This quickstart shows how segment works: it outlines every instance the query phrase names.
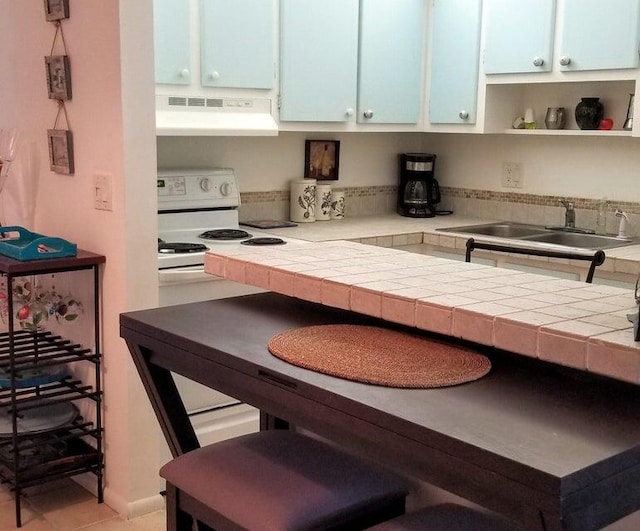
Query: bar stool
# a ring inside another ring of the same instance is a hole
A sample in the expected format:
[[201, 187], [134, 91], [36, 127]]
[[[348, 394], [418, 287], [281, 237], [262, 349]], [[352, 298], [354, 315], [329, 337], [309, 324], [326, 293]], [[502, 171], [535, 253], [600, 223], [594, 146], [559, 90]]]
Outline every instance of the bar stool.
[[167, 483], [167, 531], [192, 531], [192, 518], [218, 531], [243, 529], [265, 531], [348, 529], [363, 529], [403, 514], [408, 491], [400, 479], [311, 437], [286, 430], [269, 430], [223, 441], [187, 453], [162, 466], [160, 473]]
[[499, 516], [486, 513], [467, 507], [452, 503], [444, 503], [424, 508], [413, 513], [407, 514], [372, 527], [369, 531], [520, 531], [523, 530]]

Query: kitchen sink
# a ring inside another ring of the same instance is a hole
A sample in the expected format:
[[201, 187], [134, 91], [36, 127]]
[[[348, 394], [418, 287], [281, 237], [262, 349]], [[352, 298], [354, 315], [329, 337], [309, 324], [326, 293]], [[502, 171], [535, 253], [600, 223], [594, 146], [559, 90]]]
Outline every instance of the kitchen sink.
[[505, 238], [519, 238], [538, 235], [547, 231], [542, 227], [531, 225], [508, 222], [500, 222], [496, 223], [484, 224], [460, 227], [440, 228], [435, 230], [446, 232], [457, 232]]
[[522, 241], [529, 241], [544, 244], [550, 244], [568, 247], [597, 250], [602, 249], [608, 249], [637, 244], [640, 244], [640, 238], [620, 239], [614, 236], [607, 236], [567, 231], [562, 228], [552, 229], [541, 226], [511, 222], [497, 222], [495, 223], [481, 224], [457, 227], [438, 228], [436, 231], [461, 233], [473, 236], [487, 236]]

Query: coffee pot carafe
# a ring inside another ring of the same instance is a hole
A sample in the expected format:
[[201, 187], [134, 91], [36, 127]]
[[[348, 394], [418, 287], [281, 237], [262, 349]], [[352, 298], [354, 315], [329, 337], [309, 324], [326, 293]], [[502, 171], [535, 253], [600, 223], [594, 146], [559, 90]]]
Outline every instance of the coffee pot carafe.
[[397, 212], [401, 215], [409, 217], [432, 217], [436, 215], [435, 205], [441, 201], [439, 185], [434, 176], [436, 154], [426, 153], [406, 153], [399, 156], [400, 170], [400, 181], [398, 191], [398, 197]]

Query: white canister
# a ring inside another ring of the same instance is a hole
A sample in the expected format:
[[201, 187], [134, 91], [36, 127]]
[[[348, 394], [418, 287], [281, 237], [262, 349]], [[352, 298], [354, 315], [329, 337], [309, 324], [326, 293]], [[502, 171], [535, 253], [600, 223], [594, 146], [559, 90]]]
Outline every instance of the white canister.
[[331, 218], [330, 211], [331, 213], [331, 208], [332, 194], [331, 185], [325, 184], [316, 184], [315, 220], [330, 220]]
[[295, 180], [291, 182], [290, 195], [290, 221], [303, 223], [308, 222], [314, 222], [316, 218], [315, 215], [316, 191], [316, 179], [304, 179], [302, 180]]
[[342, 191], [332, 191], [331, 209], [330, 214], [331, 219], [343, 219], [345, 215], [345, 193]]

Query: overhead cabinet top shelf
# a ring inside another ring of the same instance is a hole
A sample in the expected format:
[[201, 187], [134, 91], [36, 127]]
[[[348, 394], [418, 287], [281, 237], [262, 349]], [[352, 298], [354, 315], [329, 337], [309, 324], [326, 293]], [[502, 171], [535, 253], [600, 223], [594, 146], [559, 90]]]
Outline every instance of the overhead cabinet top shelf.
[[485, 0], [486, 12], [486, 35], [484, 53], [484, 70], [486, 74], [503, 74], [559, 71], [564, 72], [638, 68], [639, 61], [640, 0], [547, 0]]

